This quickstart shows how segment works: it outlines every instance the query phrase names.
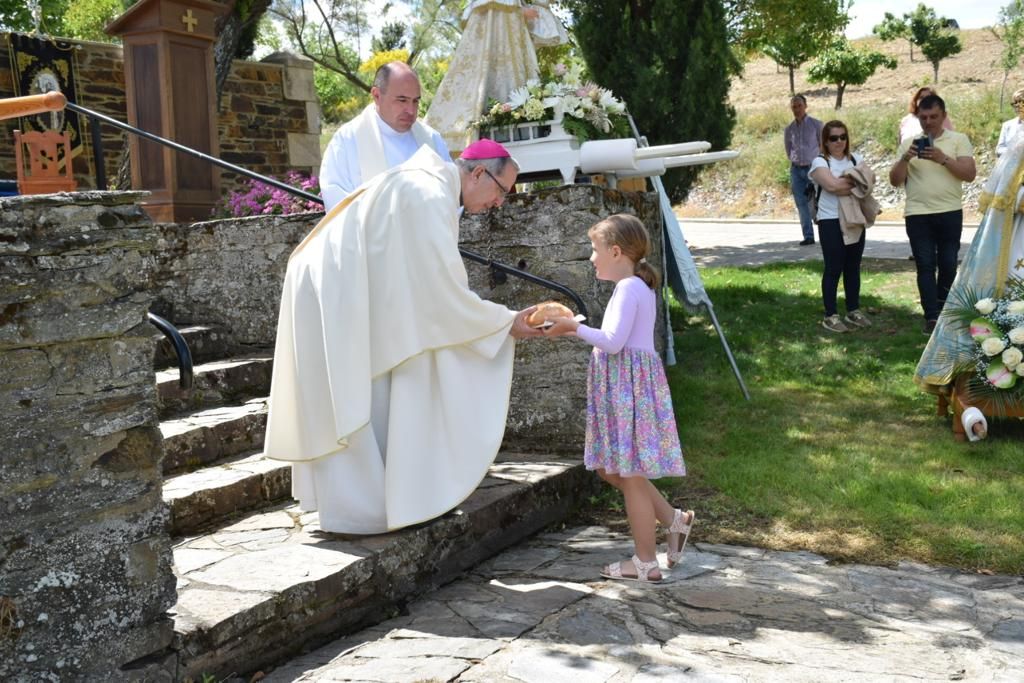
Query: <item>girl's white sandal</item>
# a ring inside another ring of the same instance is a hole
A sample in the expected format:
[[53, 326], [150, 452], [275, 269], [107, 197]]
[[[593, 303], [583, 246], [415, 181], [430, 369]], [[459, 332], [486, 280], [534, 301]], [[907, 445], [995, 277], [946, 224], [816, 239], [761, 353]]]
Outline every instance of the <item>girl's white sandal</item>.
[[695, 519], [695, 513], [691, 510], [684, 512], [678, 509], [675, 509], [672, 523], [669, 529], [669, 534], [682, 534], [682, 544], [678, 550], [672, 550], [671, 543], [666, 543], [667, 549], [666, 554], [668, 567], [671, 568], [681, 560], [689, 536]]
[[601, 576], [605, 578], [620, 580], [633, 581], [645, 583], [657, 583], [661, 581], [660, 577], [656, 579], [649, 578], [650, 572], [660, 567], [657, 559], [647, 562], [641, 561], [637, 555], [633, 555], [631, 560], [637, 572], [637, 576], [623, 576], [622, 569], [623, 562], [616, 562], [603, 568]]

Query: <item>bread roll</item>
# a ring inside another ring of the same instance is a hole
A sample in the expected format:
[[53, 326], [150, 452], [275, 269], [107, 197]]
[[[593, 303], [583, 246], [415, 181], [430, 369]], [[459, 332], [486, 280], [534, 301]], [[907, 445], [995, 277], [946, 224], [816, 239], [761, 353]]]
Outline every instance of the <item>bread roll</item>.
[[545, 325], [548, 321], [554, 318], [563, 317], [572, 318], [574, 315], [571, 309], [555, 301], [548, 301], [537, 304], [537, 309], [526, 318], [527, 324], [533, 327], [537, 327]]

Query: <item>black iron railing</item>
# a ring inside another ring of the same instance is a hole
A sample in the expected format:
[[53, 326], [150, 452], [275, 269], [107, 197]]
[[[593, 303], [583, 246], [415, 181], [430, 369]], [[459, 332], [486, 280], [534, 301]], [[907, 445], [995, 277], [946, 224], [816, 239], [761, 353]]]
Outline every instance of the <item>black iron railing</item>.
[[[323, 199], [316, 195], [293, 187], [283, 182], [257, 173], [122, 122], [71, 102], [67, 102], [65, 107], [89, 118], [92, 135], [98, 189], [106, 189], [102, 143], [99, 132], [101, 122], [173, 149], [179, 152], [201, 159], [219, 167], [257, 180], [309, 201], [324, 204]], [[494, 271], [511, 275], [560, 293], [571, 299], [575, 305], [578, 313], [588, 317], [586, 306], [581, 297], [569, 287], [515, 267], [489, 259], [475, 252], [460, 247], [460, 254], [466, 259], [489, 267]]]
[[165, 319], [151, 312], [147, 314], [149, 322], [159, 329], [171, 343], [178, 359], [179, 373], [179, 387], [183, 390], [190, 390], [193, 384], [193, 362], [189, 348], [185, 340], [177, 329]]

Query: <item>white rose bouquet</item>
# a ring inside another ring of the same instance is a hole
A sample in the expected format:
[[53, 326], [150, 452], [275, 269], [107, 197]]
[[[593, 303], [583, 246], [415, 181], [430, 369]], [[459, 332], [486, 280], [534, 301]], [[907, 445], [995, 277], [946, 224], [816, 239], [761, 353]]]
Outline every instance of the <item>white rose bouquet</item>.
[[567, 66], [563, 64], [556, 64], [548, 81], [533, 80], [511, 92], [507, 102], [489, 101], [481, 117], [469, 124], [484, 133], [491, 128], [522, 123], [556, 121], [560, 118], [563, 128], [580, 140], [620, 137], [631, 137], [624, 104], [608, 90], [583, 79], [581, 65]]
[[961, 369], [975, 372], [979, 384], [993, 393], [1010, 392], [1024, 400], [1024, 281], [1015, 280], [1010, 282], [1002, 296], [977, 296], [972, 306], [963, 305], [944, 313], [964, 323], [974, 344], [969, 368]]

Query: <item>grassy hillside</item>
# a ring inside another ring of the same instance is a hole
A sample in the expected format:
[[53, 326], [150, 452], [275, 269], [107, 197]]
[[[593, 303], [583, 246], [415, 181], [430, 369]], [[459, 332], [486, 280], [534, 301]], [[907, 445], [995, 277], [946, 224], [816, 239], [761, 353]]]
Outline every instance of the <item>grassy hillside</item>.
[[[782, 131], [792, 118], [789, 108], [788, 73], [764, 57], [747, 64], [743, 76], [734, 82], [729, 96], [739, 114], [731, 148], [742, 152], [738, 160], [715, 165], [703, 173], [687, 202], [679, 208], [685, 216], [748, 216], [786, 218], [796, 217], [788, 186], [788, 164], [783, 151]], [[843, 110], [835, 111], [835, 89], [807, 83], [805, 70], [797, 73], [796, 88], [807, 96], [809, 113], [822, 120], [842, 119], [850, 128], [855, 151], [866, 158], [879, 175], [879, 198], [885, 210], [882, 218], [899, 218], [902, 208], [902, 192], [889, 187], [886, 176], [894, 160], [898, 122], [906, 112], [908, 98], [919, 86], [932, 83], [932, 66], [917, 53], [911, 63], [907, 41], [885, 43], [875, 39], [862, 39], [854, 43], [894, 55], [899, 61], [896, 70], [882, 70], [862, 86], [851, 86], [845, 91]], [[1001, 122], [1014, 116], [1008, 104], [1010, 92], [1024, 85], [1024, 67], [1010, 73], [1002, 109], [998, 104], [1003, 75], [997, 64], [1002, 44], [986, 29], [961, 31], [964, 52], [940, 63], [938, 88], [956, 128], [968, 135], [975, 147], [980, 177], [968, 187], [966, 209], [968, 220], [976, 218], [976, 196], [994, 161], [994, 148]]]

